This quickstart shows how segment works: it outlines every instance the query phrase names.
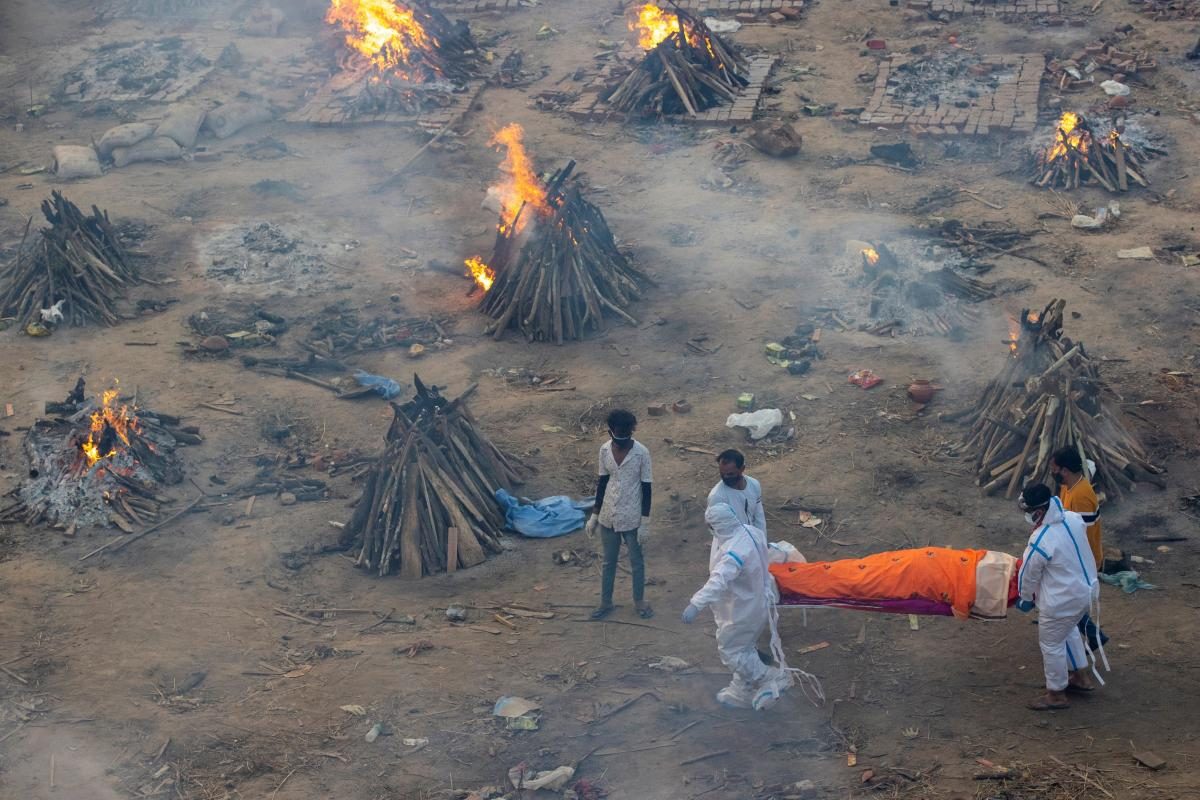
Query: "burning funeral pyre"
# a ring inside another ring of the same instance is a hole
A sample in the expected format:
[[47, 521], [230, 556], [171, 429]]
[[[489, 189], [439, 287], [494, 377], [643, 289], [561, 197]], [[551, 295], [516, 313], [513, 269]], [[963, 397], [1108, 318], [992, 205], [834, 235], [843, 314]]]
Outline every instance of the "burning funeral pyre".
[[650, 281], [619, 248], [600, 210], [584, 198], [578, 185], [568, 181], [576, 163], [572, 160], [543, 184], [534, 171], [521, 140], [523, 130], [514, 123], [499, 131], [490, 143], [508, 148], [502, 167], [506, 181], [492, 189], [500, 204], [500, 219], [491, 256], [486, 262], [477, 256], [465, 262], [480, 289], [485, 292], [480, 309], [495, 321], [488, 327], [498, 340], [508, 328], [521, 329], [529, 340], [562, 342], [582, 338], [588, 330], [602, 330], [606, 313], [637, 323], [625, 310]]
[[1072, 112], [1065, 112], [1061, 117], [1055, 130], [1053, 142], [1035, 156], [1036, 170], [1031, 181], [1039, 187], [1073, 189], [1085, 185], [1100, 185], [1112, 193], [1128, 191], [1130, 181], [1144, 187], [1148, 186], [1143, 164], [1155, 154], [1152, 149], [1135, 144], [1126, 137], [1123, 124], [1116, 124], [1106, 134], [1097, 132], [1083, 116]]
[[972, 426], [961, 447], [975, 456], [974, 465], [978, 483], [988, 494], [1003, 489], [1011, 500], [1027, 481], [1047, 481], [1050, 455], [1064, 446], [1077, 447], [1082, 457], [1096, 462], [1096, 481], [1116, 499], [1137, 480], [1161, 484], [1160, 469], [1152, 464], [1143, 446], [1125, 425], [1115, 398], [1107, 388], [1096, 365], [1080, 343], [1074, 343], [1062, 334], [1064, 300], [1055, 300], [1040, 313], [1023, 310], [1021, 320], [1013, 324], [1011, 352], [1001, 373], [987, 385], [978, 402], [961, 414]]
[[342, 532], [342, 545], [358, 549], [357, 563], [380, 576], [396, 573], [408, 578], [473, 566], [485, 560], [486, 554], [500, 552], [498, 539], [506, 521], [493, 496], [496, 489], [519, 484], [525, 467], [517, 458], [505, 454], [483, 435], [465, 405], [474, 385], [453, 401], [441, 396], [437, 387], [427, 386], [415, 376], [416, 396], [403, 405], [393, 403], [394, 417], [386, 436], [386, 450], [367, 476], [366, 486], [351, 519]]
[[68, 525], [72, 531], [78, 526], [110, 523], [130, 533], [133, 525], [154, 521], [167, 500], [160, 494], [161, 487], [178, 484], [184, 476], [175, 451], [178, 446], [203, 442], [196, 427], [182, 426], [179, 417], [149, 411], [121, 398], [116, 388], [105, 391], [96, 399], [87, 399], [82, 377], [64, 403], [47, 403], [47, 412], [58, 418], [36, 422], [25, 438], [30, 478], [14, 492], [16, 501], [0, 510], [0, 522], [21, 522], [28, 524]]
[[30, 238], [30, 220], [15, 260], [0, 273], [0, 316], [13, 317], [24, 327], [50, 322], [61, 322], [79, 327], [90, 321], [113, 325], [120, 321], [115, 306], [116, 299], [125, 289], [139, 282], [138, 274], [106, 214], [93, 205], [91, 216], [84, 215], [76, 205], [56, 191], [42, 205], [42, 213], [51, 226], [40, 230]]
[[338, 92], [352, 106], [349, 110], [361, 116], [398, 112], [414, 114], [426, 109], [450, 104], [452, 93], [462, 90], [467, 81], [478, 76], [486, 60], [465, 22], [450, 20], [438, 10], [413, 0], [332, 0], [325, 21], [341, 28], [345, 47], [338, 58], [344, 85], [356, 84], [354, 90]]
[[693, 115], [718, 105], [732, 103], [747, 84], [748, 63], [736, 50], [708, 28], [704, 21], [680, 9], [668, 12], [651, 3], [636, 9], [636, 17], [630, 20], [629, 28], [638, 34], [639, 45], [645, 53], [640, 62], [607, 99], [613, 110], [643, 115], [686, 114]]

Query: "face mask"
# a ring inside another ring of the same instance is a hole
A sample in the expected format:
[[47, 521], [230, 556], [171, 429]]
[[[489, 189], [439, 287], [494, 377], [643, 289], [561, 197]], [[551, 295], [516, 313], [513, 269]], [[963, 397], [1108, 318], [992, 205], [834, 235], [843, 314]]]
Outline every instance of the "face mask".
[[613, 442], [624, 447], [633, 441], [633, 436], [621, 437], [616, 435], [610, 430], [610, 436]]
[[1037, 521], [1033, 513], [1034, 512], [1025, 512], [1024, 517], [1025, 521], [1031, 526], [1037, 525]]
[[737, 484], [740, 482], [741, 478], [740, 476], [723, 476], [722, 480], [725, 485], [736, 488]]

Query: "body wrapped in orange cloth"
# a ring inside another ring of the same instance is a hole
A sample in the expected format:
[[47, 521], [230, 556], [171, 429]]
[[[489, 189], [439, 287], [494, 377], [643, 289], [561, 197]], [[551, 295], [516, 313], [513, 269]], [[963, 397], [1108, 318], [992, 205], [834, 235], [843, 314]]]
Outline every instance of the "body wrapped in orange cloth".
[[[884, 552], [856, 559], [809, 563], [793, 560], [772, 563], [769, 568], [779, 588], [782, 605], [827, 606], [898, 613], [952, 615], [962, 619], [1002, 619], [1015, 598], [1015, 579], [1019, 559], [996, 551], [928, 547]], [[791, 548], [792, 558], [799, 556]]]

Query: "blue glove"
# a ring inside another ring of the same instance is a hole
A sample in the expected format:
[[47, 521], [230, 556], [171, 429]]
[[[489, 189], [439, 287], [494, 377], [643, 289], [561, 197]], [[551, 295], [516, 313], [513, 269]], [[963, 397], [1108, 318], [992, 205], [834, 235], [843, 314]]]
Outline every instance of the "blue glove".
[[1025, 600], [1020, 598], [1015, 604], [1015, 608], [1022, 612], [1027, 613], [1034, 609], [1037, 605], [1032, 601]]
[[699, 607], [689, 603], [681, 615], [681, 619], [684, 623], [689, 624], [693, 622], [697, 617], [701, 610]]

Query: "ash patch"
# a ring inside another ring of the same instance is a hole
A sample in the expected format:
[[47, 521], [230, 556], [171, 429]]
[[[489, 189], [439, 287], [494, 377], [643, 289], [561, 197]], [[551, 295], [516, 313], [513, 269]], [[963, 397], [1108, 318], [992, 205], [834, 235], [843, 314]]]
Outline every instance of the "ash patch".
[[201, 261], [207, 261], [206, 275], [226, 285], [269, 286], [281, 289], [288, 293], [298, 293], [329, 283], [332, 264], [323, 254], [326, 245], [309, 242], [302, 237], [298, 228], [267, 222], [261, 222], [246, 226], [233, 226], [215, 235], [199, 247]]
[[896, 66], [888, 76], [886, 93], [893, 101], [905, 106], [955, 106], [966, 108], [982, 95], [991, 94], [1004, 80], [1012, 80], [1015, 75], [1012, 69], [994, 69], [977, 55], [959, 50], [931, 54], [927, 59], [909, 61]]
[[181, 96], [201, 81], [213, 67], [213, 62], [180, 36], [156, 40], [108, 43], [93, 50], [87, 60], [65, 74], [55, 94], [57, 100], [65, 102], [161, 100], [170, 100]]

